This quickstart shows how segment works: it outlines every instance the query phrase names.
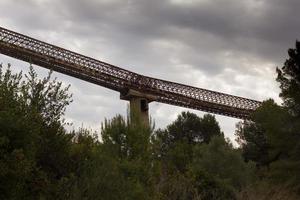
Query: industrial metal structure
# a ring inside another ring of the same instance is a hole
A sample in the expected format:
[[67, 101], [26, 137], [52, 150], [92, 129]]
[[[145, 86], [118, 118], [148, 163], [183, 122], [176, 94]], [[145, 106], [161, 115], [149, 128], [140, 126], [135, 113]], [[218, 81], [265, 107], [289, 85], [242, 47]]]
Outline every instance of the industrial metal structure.
[[0, 27], [0, 53], [4, 54], [11, 57], [25, 61], [68, 75], [111, 89], [120, 92], [121, 99], [129, 100], [132, 106], [137, 106], [147, 121], [148, 117], [148, 103], [154, 101], [203, 111], [242, 119], [248, 119], [250, 115], [255, 109], [261, 105], [261, 102], [249, 99], [213, 91], [177, 83], [141, 75], [118, 67], [71, 51], [57, 46], [55, 46], [10, 30]]

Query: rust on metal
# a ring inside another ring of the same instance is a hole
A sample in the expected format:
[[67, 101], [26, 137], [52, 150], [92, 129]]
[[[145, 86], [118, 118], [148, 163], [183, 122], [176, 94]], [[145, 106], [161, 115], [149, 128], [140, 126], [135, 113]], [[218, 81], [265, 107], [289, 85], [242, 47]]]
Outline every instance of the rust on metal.
[[18, 59], [49, 69], [68, 75], [111, 89], [120, 92], [121, 96], [129, 91], [133, 91], [151, 96], [151, 100], [164, 103], [222, 115], [243, 119], [248, 119], [252, 112], [261, 105], [261, 102], [254, 100], [227, 94], [186, 85], [141, 75], [121, 68], [80, 54], [68, 50], [57, 46], [55, 46], [10, 30], [0, 27], [0, 53]]

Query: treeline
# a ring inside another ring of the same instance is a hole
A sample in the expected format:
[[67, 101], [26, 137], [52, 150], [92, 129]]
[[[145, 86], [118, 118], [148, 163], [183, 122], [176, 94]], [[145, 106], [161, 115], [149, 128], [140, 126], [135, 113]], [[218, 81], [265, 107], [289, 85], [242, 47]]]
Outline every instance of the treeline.
[[51, 73], [45, 79], [39, 79], [32, 67], [27, 75], [15, 74], [9, 69], [0, 68], [0, 199], [99, 199], [103, 200], [126, 199], [188, 200], [239, 199], [299, 199], [300, 189], [300, 120], [300, 43], [296, 41], [296, 48], [289, 50], [289, 58], [282, 69], [277, 69], [281, 92], [284, 105], [279, 107], [273, 100], [268, 100], [252, 115], [252, 120], [241, 122], [237, 125], [236, 135], [240, 148], [234, 148], [230, 141], [225, 138], [214, 116], [207, 114], [201, 117], [189, 112], [182, 112], [176, 120], [164, 129], [155, 130], [138, 123], [132, 123], [121, 115], [103, 122], [100, 137], [88, 130], [82, 129], [70, 132], [65, 129], [66, 122], [63, 117], [66, 108], [73, 99], [65, 87], [55, 79], [51, 79]]

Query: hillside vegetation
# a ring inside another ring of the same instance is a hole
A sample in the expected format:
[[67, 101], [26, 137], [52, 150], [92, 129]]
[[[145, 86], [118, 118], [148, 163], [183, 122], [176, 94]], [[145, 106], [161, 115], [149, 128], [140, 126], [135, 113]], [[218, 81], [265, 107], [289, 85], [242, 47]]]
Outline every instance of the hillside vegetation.
[[189, 112], [182, 112], [173, 123], [163, 129], [155, 130], [138, 123], [134, 123], [122, 116], [116, 116], [103, 122], [99, 137], [91, 131], [83, 129], [71, 132], [66, 130], [64, 115], [65, 109], [72, 101], [72, 97], [62, 84], [51, 77], [51, 73], [43, 79], [39, 79], [31, 66], [28, 74], [14, 74], [9, 67], [5, 70], [1, 65], [0, 72], [0, 199], [86, 199], [117, 200], [148, 199], [165, 200], [163, 199], [182, 200], [246, 199], [250, 200], [269, 199], [280, 199], [291, 200], [300, 198], [300, 42], [296, 42], [296, 48], [288, 50], [289, 56], [282, 68], [277, 70], [281, 93], [284, 104], [280, 107], [271, 99], [264, 101], [261, 107], [256, 110], [250, 120], [237, 123], [236, 134], [239, 148], [234, 148], [230, 141], [225, 138], [218, 123], [213, 115], [207, 114], [201, 117]]

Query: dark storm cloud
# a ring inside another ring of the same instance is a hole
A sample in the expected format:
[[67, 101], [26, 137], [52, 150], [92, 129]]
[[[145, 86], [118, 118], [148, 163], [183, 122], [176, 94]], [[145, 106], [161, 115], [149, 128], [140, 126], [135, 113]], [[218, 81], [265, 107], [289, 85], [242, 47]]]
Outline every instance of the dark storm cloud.
[[300, 33], [300, 26], [297, 26], [300, 16], [300, 12], [296, 12], [300, 5], [300, 1], [294, 0], [283, 1], [279, 0], [247, 0], [243, 1], [229, 0], [213, 0], [183, 1], [179, 1], [139, 0], [115, 0], [105, 1], [93, 0], [87, 1], [83, 0], [49, 1], [38, 0], [2, 2], [5, 14], [14, 10], [15, 14], [14, 24], [20, 29], [27, 29], [27, 32], [37, 30], [45, 32], [49, 31], [62, 32], [76, 39], [89, 39], [89, 45], [96, 45], [96, 41], [100, 39], [110, 41], [117, 46], [119, 56], [125, 60], [136, 60], [124, 64], [130, 66], [139, 64], [140, 72], [146, 72], [150, 66], [141, 67], [142, 61], [146, 63], [158, 64], [154, 61], [163, 62], [166, 69], [172, 64], [164, 59], [155, 59], [156, 54], [159, 50], [159, 45], [152, 47], [152, 42], [159, 41], [172, 43], [177, 42], [181, 45], [178, 49], [162, 49], [162, 51], [172, 51], [182, 64], [188, 64], [205, 72], [215, 74], [223, 71], [222, 60], [218, 60], [224, 52], [234, 52], [238, 57], [245, 54], [266, 60], [270, 60], [280, 64], [287, 48], [291, 46]]
[[[69, 13], [69, 18], [74, 20], [73, 28], [81, 30], [83, 26], [86, 31], [80, 33], [93, 32], [96, 37], [102, 36], [106, 38], [114, 40], [126, 49], [128, 49], [138, 52], [147, 52], [149, 42], [158, 39], [165, 39], [170, 42], [179, 41], [190, 48], [189, 53], [181, 54], [181, 58], [184, 63], [191, 64], [196, 67], [199, 62], [194, 55], [186, 56], [196, 52], [205, 56], [214, 55], [228, 50], [239, 53], [251, 54], [262, 59], [267, 59], [277, 62], [281, 62], [287, 48], [293, 44], [300, 32], [300, 26], [297, 26], [300, 16], [300, 12], [297, 12], [300, 5], [300, 1], [294, 0], [283, 1], [277, 0], [271, 0], [261, 1], [257, 0], [235, 1], [237, 0], [194, 1], [195, 3], [186, 4], [182, 3], [172, 3], [172, 1], [147, 1], [89, 1], [89, 4], [84, 1], [64, 1], [66, 13]], [[201, 69], [207, 71], [214, 70], [221, 70], [222, 66], [215, 66]]]

